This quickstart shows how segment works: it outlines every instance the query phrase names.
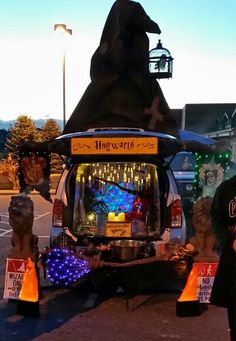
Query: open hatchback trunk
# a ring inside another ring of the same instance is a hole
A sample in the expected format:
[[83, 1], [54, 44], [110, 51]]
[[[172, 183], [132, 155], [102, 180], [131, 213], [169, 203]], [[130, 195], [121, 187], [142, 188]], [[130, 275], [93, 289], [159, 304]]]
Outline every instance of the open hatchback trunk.
[[177, 139], [167, 135], [123, 128], [119, 129], [99, 130], [64, 135], [56, 141], [56, 148], [62, 148], [64, 154], [67, 154], [67, 165], [60, 181], [54, 203], [52, 231], [52, 241], [64, 227], [68, 227], [72, 234], [77, 237], [78, 243], [83, 241], [85, 237], [92, 238], [93, 242], [107, 242], [114, 239], [147, 239], [158, 240], [166, 230], [173, 231], [173, 238], [178, 238], [183, 241], [181, 201], [173, 174], [164, 158], [179, 150], [179, 143]]

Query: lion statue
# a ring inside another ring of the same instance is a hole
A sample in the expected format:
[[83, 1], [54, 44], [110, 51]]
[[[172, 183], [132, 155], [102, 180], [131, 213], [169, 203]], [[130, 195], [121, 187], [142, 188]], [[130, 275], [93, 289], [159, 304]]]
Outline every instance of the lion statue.
[[24, 195], [11, 196], [10, 205], [8, 209], [9, 215], [9, 223], [13, 230], [11, 239], [11, 243], [12, 247], [9, 254], [9, 258], [19, 258], [26, 259], [30, 258], [35, 261], [39, 254], [38, 247], [38, 237], [32, 233], [32, 229], [34, 217], [34, 208], [32, 200], [28, 197]]
[[191, 237], [189, 242], [193, 245], [198, 253], [198, 258], [208, 258], [212, 259], [217, 257], [216, 253], [214, 250], [217, 243], [216, 239], [213, 233], [211, 226], [211, 221], [210, 210], [212, 201], [212, 197], [200, 197], [197, 201], [193, 206], [193, 218], [192, 220], [195, 231], [195, 236]]

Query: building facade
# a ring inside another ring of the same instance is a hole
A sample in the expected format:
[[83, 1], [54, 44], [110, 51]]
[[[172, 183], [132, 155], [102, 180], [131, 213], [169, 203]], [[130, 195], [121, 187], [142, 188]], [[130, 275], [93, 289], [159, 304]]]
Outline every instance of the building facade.
[[173, 112], [175, 118], [178, 124], [179, 128], [189, 130], [203, 135], [220, 141], [225, 142], [230, 145], [232, 154], [232, 160], [236, 163], [236, 103], [211, 103], [209, 104], [186, 104], [183, 109], [174, 109]]

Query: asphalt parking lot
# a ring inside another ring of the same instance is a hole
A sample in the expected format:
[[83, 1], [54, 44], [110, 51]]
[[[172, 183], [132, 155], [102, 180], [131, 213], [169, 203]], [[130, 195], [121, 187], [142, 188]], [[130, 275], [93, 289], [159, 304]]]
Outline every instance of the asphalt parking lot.
[[[7, 206], [9, 198], [5, 198], [5, 208], [1, 207], [4, 203], [1, 200], [0, 243], [0, 341], [7, 341], [47, 341], [51, 338], [55, 340], [82, 341], [127, 341], [135, 339], [137, 341], [190, 341], [227, 341], [227, 316], [225, 310], [211, 305], [204, 306], [200, 316], [179, 318], [176, 314], [176, 301], [181, 292], [163, 292], [141, 293], [129, 299], [129, 310], [127, 310], [127, 300], [122, 292], [112, 294], [105, 290], [98, 292], [84, 286], [79, 286], [72, 288], [53, 288], [48, 280], [44, 280], [41, 272], [41, 297], [39, 303], [39, 317], [26, 316], [18, 314], [16, 301], [9, 301], [3, 298], [6, 259], [10, 246], [11, 228], [8, 222]], [[35, 198], [35, 214], [34, 231], [40, 238], [40, 243], [42, 247], [48, 244], [51, 205]]]

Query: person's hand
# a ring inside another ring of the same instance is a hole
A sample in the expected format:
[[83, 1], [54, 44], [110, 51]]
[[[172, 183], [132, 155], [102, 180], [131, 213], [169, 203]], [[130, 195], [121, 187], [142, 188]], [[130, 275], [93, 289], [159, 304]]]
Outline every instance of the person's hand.
[[233, 248], [236, 253], [236, 238], [233, 243]]

